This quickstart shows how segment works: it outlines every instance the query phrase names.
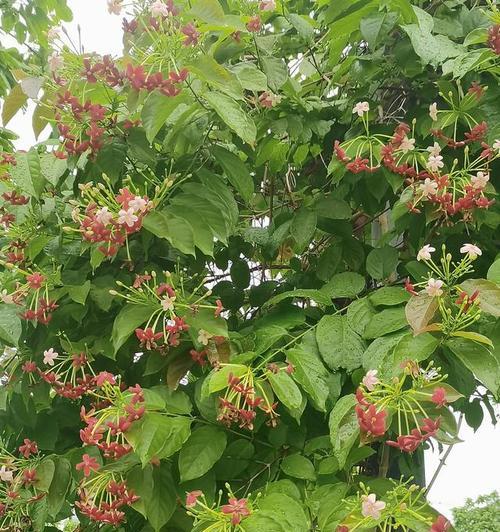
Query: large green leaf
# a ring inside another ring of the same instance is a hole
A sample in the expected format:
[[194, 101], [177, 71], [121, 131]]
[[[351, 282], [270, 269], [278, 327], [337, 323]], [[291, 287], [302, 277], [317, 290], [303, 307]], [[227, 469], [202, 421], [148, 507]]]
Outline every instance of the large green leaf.
[[43, 189], [45, 180], [41, 173], [40, 160], [38, 153], [34, 150], [31, 150], [27, 152], [19, 152], [16, 156], [17, 165], [11, 167], [10, 172], [13, 183], [19, 187], [21, 191], [31, 196], [39, 197]]
[[330, 435], [334, 456], [337, 458], [340, 468], [344, 467], [349, 453], [359, 435], [360, 430], [354, 407], [356, 403], [355, 395], [351, 394], [342, 397], [338, 400], [330, 414], [329, 423]]
[[227, 126], [235, 132], [242, 140], [251, 145], [254, 145], [256, 138], [257, 130], [254, 122], [251, 118], [234, 99], [227, 95], [216, 91], [209, 91], [204, 96], [206, 100]]
[[196, 61], [192, 62], [187, 65], [188, 70], [207, 83], [215, 90], [220, 91], [235, 99], [241, 100], [243, 95], [242, 87], [237, 77], [209, 55], [201, 55]]
[[223, 169], [229, 181], [239, 193], [246, 203], [251, 199], [254, 191], [254, 184], [253, 179], [245, 164], [243, 162], [237, 155], [219, 146], [214, 146], [211, 151], [216, 159]]
[[269, 371], [266, 372], [266, 376], [278, 399], [288, 408], [293, 410], [299, 408], [302, 403], [302, 393], [289, 374], [285, 370], [281, 370], [276, 373]]
[[305, 208], [300, 208], [294, 215], [290, 229], [290, 233], [295, 242], [294, 250], [298, 253], [302, 252], [307, 247], [308, 247], [316, 230], [317, 216], [315, 211]]
[[408, 324], [406, 318], [405, 310], [402, 306], [395, 308], [389, 308], [375, 314], [367, 325], [364, 334], [364, 338], [371, 339], [386, 335], [405, 328]]
[[12, 346], [18, 345], [18, 342], [21, 336], [22, 330], [22, 325], [16, 308], [10, 305], [0, 305], [0, 339]]
[[20, 84], [16, 84], [12, 89], [7, 97], [4, 98], [2, 110], [2, 118], [3, 124], [5, 127], [8, 123], [23, 106], [27, 103], [28, 97], [24, 92]]
[[341, 367], [351, 371], [362, 365], [362, 357], [365, 347], [364, 343], [360, 336], [350, 327], [345, 316], [324, 316], [319, 323], [316, 329], [316, 336], [320, 352], [327, 365], [332, 369], [337, 369]]
[[[301, 503], [287, 494], [275, 492], [272, 492], [260, 499], [258, 503], [259, 507], [259, 512], [254, 513], [257, 515], [262, 513], [267, 516], [272, 516], [273, 523], [275, 520], [283, 525], [283, 530], [290, 532], [303, 532], [310, 529], [310, 524]], [[267, 528], [262, 528], [259, 530], [268, 532]], [[280, 530], [273, 527], [269, 531]], [[246, 531], [252, 530], [256, 530], [255, 528], [249, 529], [245, 528]]]
[[225, 432], [219, 428], [210, 426], [206, 426], [193, 431], [191, 435], [182, 448], [179, 455], [179, 471], [182, 482], [198, 478], [208, 472], [222, 456], [227, 444], [227, 437]]
[[187, 221], [180, 217], [174, 215], [167, 211], [152, 211], [143, 219], [143, 227], [158, 237], [168, 240], [172, 246], [187, 254], [195, 255], [194, 240], [194, 233], [192, 228]]
[[293, 454], [284, 458], [280, 465], [283, 472], [292, 477], [301, 479], [314, 481], [316, 477], [314, 466], [310, 460], [300, 454]]
[[210, 23], [217, 25], [222, 25], [224, 22], [224, 12], [220, 4], [217, 0], [196, 0], [192, 3], [192, 7], [190, 11], [191, 15], [205, 22]]
[[385, 246], [385, 247], [372, 250], [368, 255], [366, 262], [366, 268], [368, 273], [376, 280], [388, 279], [395, 271], [398, 261], [398, 250], [389, 246]]
[[422, 293], [417, 296], [412, 296], [405, 308], [405, 312], [408, 323], [413, 330], [414, 334], [419, 334], [432, 320], [438, 307], [438, 303], [437, 298], [435, 298]]
[[146, 305], [138, 305], [126, 304], [120, 311], [116, 317], [113, 326], [111, 338], [113, 343], [115, 354], [121, 346], [127, 341], [128, 337], [150, 317], [154, 309]]
[[51, 459], [55, 466], [53, 477], [48, 491], [47, 498], [48, 512], [54, 519], [61, 509], [63, 505], [72, 480], [72, 470], [71, 463], [65, 458], [57, 456], [53, 456]]
[[360, 274], [352, 272], [343, 272], [333, 276], [327, 284], [323, 286], [321, 290], [333, 298], [353, 298], [363, 291], [365, 287], [365, 278]]

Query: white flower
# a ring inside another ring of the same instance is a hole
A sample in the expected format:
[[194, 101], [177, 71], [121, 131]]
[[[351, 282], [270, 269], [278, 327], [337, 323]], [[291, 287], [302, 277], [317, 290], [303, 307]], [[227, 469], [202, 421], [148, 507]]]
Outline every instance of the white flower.
[[143, 198], [139, 196], [135, 196], [134, 200], [129, 201], [129, 207], [133, 209], [135, 211], [143, 211], [146, 209], [148, 202]]
[[431, 259], [431, 255], [436, 249], [433, 247], [429, 245], [424, 245], [419, 251], [417, 255], [417, 261], [422, 261], [422, 260], [426, 261]]
[[380, 382], [378, 378], [377, 377], [378, 371], [376, 370], [369, 370], [363, 378], [362, 381], [363, 385], [370, 391], [373, 391], [376, 385]]
[[370, 110], [369, 103], [365, 101], [366, 102], [358, 102], [354, 107], [352, 113], [357, 113], [359, 117], [363, 117], [364, 113], [369, 111]]
[[423, 195], [427, 197], [430, 195], [436, 194], [438, 187], [437, 183], [429, 178], [425, 178], [425, 182], [419, 185], [419, 189], [422, 193]]
[[168, 6], [165, 4], [160, 0], [155, 0], [155, 1], [150, 7], [150, 11], [153, 17], [164, 16], [168, 16], [169, 14]]
[[64, 63], [63, 57], [55, 52], [49, 57], [48, 61], [49, 69], [51, 72], [55, 72], [61, 68], [63, 67]]
[[440, 145], [436, 142], [435, 141], [433, 146], [431, 146], [427, 147], [427, 150], [431, 156], [437, 157], [441, 153], [441, 149]]
[[466, 243], [460, 248], [460, 252], [463, 254], [467, 254], [471, 260], [475, 260], [477, 257], [482, 255], [482, 252], [480, 248], [475, 245], [470, 243]]
[[386, 503], [382, 501], [376, 501], [376, 494], [371, 494], [367, 495], [362, 495], [362, 507], [361, 512], [364, 517], [371, 517], [376, 520], [380, 518], [382, 510], [386, 507]]
[[165, 296], [161, 301], [161, 305], [164, 311], [169, 311], [174, 309], [174, 302], [176, 298], [175, 296], [171, 297]]
[[13, 296], [11, 294], [10, 295], [6, 289], [3, 289], [0, 293], [0, 298], [3, 303], [9, 304], [13, 304], [14, 302]]
[[273, 11], [276, 7], [276, 5], [275, 0], [262, 0], [259, 6], [262, 11]]
[[437, 103], [435, 102], [429, 106], [429, 115], [433, 121], [437, 121], [438, 117], [437, 116], [438, 109], [437, 111]]
[[108, 0], [107, 5], [108, 3], [108, 12], [111, 14], [120, 15], [122, 10], [122, 0]]
[[13, 472], [10, 470], [6, 469], [5, 465], [1, 465], [3, 466], [0, 469], [0, 479], [4, 482], [11, 482], [13, 479]]
[[47, 37], [49, 41], [53, 41], [59, 39], [60, 37], [61, 29], [58, 27], [52, 27], [54, 28], [50, 28], [47, 33]]
[[104, 225], [108, 225], [113, 218], [113, 214], [109, 212], [107, 207], [103, 207], [97, 211], [95, 215], [95, 219], [100, 223]]
[[437, 296], [441, 296], [443, 292], [442, 287], [444, 283], [443, 281], [430, 278], [425, 289], [428, 295], [432, 296], [433, 297]]
[[436, 156], [430, 155], [427, 162], [427, 167], [430, 171], [435, 172], [439, 171], [439, 169], [444, 167], [444, 163], [442, 162], [443, 158], [440, 154]]
[[198, 339], [197, 337], [198, 342], [202, 344], [203, 345], [208, 345], [209, 340], [214, 336], [210, 333], [202, 329], [200, 329], [198, 335]]
[[121, 209], [118, 214], [118, 223], [121, 225], [125, 224], [130, 227], [131, 227], [138, 221], [138, 217], [134, 214], [134, 210], [132, 208], [126, 209], [128, 210]]
[[405, 135], [400, 145], [400, 149], [405, 153], [412, 151], [415, 149], [415, 139], [410, 139]]
[[472, 186], [476, 189], [481, 189], [485, 188], [489, 180], [489, 174], [487, 173], [481, 172], [477, 172], [477, 176], [472, 176], [471, 181]]
[[500, 139], [496, 139], [494, 142], [492, 148], [500, 152]]
[[50, 349], [43, 352], [44, 356], [43, 363], [50, 366], [54, 366], [54, 362], [57, 358], [58, 357], [58, 353], [53, 350], [55, 349], [51, 348]]

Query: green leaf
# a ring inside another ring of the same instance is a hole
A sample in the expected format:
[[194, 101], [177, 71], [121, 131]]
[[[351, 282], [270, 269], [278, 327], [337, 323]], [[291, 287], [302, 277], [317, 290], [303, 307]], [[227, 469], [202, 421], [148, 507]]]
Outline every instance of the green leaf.
[[266, 372], [266, 376], [273, 390], [281, 403], [283, 403], [288, 409], [299, 409], [302, 403], [302, 393], [289, 374], [282, 369], [276, 373], [269, 371]]
[[317, 217], [316, 212], [307, 208], [302, 208], [297, 211], [294, 214], [290, 228], [290, 234], [296, 242], [294, 248], [297, 253], [300, 253], [309, 246], [316, 230]]
[[500, 317], [500, 287], [495, 284], [494, 282], [482, 279], [470, 279], [465, 281], [461, 284], [461, 288], [470, 296], [477, 290], [479, 293], [479, 306], [482, 311], [496, 317]]
[[361, 366], [362, 357], [365, 347], [364, 343], [359, 335], [349, 327], [346, 316], [324, 316], [320, 321], [316, 329], [316, 337], [321, 354], [327, 365], [332, 369], [337, 369], [341, 367], [351, 371]]
[[233, 66], [232, 70], [235, 74], [244, 89], [254, 91], [264, 91], [268, 90], [266, 75], [253, 64], [251, 63], [240, 63]]
[[196, 0], [192, 5], [192, 7], [190, 11], [190, 15], [203, 21], [209, 23], [217, 25], [224, 25], [224, 12], [221, 6], [217, 0]]
[[463, 338], [467, 339], [484, 344], [492, 348], [494, 347], [493, 342], [487, 337], [479, 333], [471, 331], [457, 331], [450, 334], [450, 336]]
[[312, 21], [309, 17], [305, 16], [301, 16], [293, 13], [288, 15], [288, 19], [297, 31], [298, 35], [306, 42], [311, 42], [314, 36], [314, 28], [311, 23]]
[[348, 306], [346, 316], [348, 325], [357, 333], [361, 336], [363, 335], [367, 325], [375, 313], [374, 309], [370, 303], [369, 299], [365, 297], [354, 301]]
[[51, 459], [55, 466], [53, 477], [47, 495], [47, 503], [49, 515], [54, 518], [57, 516], [65, 502], [66, 495], [71, 485], [72, 479], [72, 467], [70, 461], [65, 458], [58, 456], [53, 456]]
[[374, 249], [368, 254], [366, 262], [366, 268], [371, 277], [377, 280], [381, 280], [389, 278], [395, 271], [398, 261], [399, 251], [391, 246], [384, 246], [386, 247]]
[[163, 461], [157, 466], [148, 465], [143, 469], [140, 467], [136, 467], [127, 475], [127, 485], [141, 498], [131, 506], [143, 515], [148, 521], [156, 532], [157, 532], [169, 521], [177, 506], [177, 496], [175, 488], [175, 482], [171, 472], [171, 465]]
[[186, 65], [189, 71], [195, 74], [214, 89], [220, 91], [237, 100], [241, 100], [243, 96], [243, 92], [242, 87], [236, 75], [228, 70], [209, 55], [203, 54], [195, 61]]
[[314, 208], [318, 216], [330, 219], [339, 220], [346, 219], [350, 219], [352, 215], [352, 210], [349, 204], [345, 201], [331, 197], [320, 197], [316, 203]]
[[216, 427], [206, 426], [198, 429], [192, 432], [189, 438], [182, 448], [179, 455], [179, 471], [182, 482], [198, 478], [208, 472], [222, 456], [227, 444], [227, 437], [225, 431]]
[[111, 338], [113, 343], [115, 354], [134, 331], [144, 323], [145, 323], [155, 309], [145, 305], [140, 305], [126, 304], [120, 311], [116, 317], [113, 326]]
[[353, 393], [342, 397], [338, 400], [330, 414], [329, 423], [330, 436], [334, 455], [337, 459], [341, 470], [344, 466], [351, 449], [358, 437], [360, 431], [354, 407], [356, 403], [356, 399]]
[[474, 375], [498, 398], [500, 387], [500, 362], [488, 348], [481, 344], [462, 338], [449, 338], [445, 344]]
[[500, 285], [500, 259], [497, 259], [490, 267], [487, 274], [487, 279], [492, 282], [497, 283], [495, 284]]
[[91, 287], [91, 281], [87, 280], [83, 285], [79, 286], [67, 286], [68, 294], [73, 301], [82, 305], [85, 305], [85, 303]]
[[233, 130], [243, 141], [253, 146], [255, 143], [257, 131], [254, 121], [245, 112], [235, 100], [225, 94], [215, 91], [210, 91], [203, 96], [210, 105], [229, 128]]
[[373, 339], [399, 330], [408, 326], [406, 318], [405, 310], [402, 306], [397, 308], [393, 308], [385, 309], [375, 314], [367, 325], [364, 334], [364, 338], [369, 339]]
[[308, 298], [313, 300], [317, 302], [318, 304], [326, 306], [332, 306], [333, 304], [330, 296], [324, 293], [323, 291], [314, 289], [298, 289], [294, 290], [283, 292], [274, 296], [265, 303], [265, 306], [269, 306], [277, 304], [282, 301], [289, 298]]
[[[289, 495], [284, 493], [272, 491], [258, 501], [258, 510], [250, 516], [242, 521], [240, 525], [245, 532], [302, 532], [311, 528], [303, 508], [299, 501]], [[270, 488], [277, 483], [271, 483]]]
[[41, 173], [39, 154], [33, 150], [28, 151], [30, 152], [18, 152], [16, 156], [17, 165], [11, 167], [10, 170], [11, 178], [15, 185], [19, 187], [21, 191], [31, 196], [39, 197], [43, 189], [44, 179]]
[[146, 132], [147, 141], [152, 142], [162, 127], [166, 122], [170, 116], [181, 104], [186, 103], [189, 99], [184, 91], [173, 97], [168, 97], [156, 91], [150, 93], [145, 102], [141, 114], [142, 123]]
[[377, 290], [370, 295], [369, 299], [372, 304], [376, 306], [393, 306], [408, 302], [410, 295], [404, 288], [388, 286], [389, 287], [383, 287]]
[[189, 418], [179, 417], [172, 417], [156, 413], [147, 412], [140, 421], [133, 423], [131, 428], [126, 433], [126, 438], [134, 450], [141, 460], [143, 466], [150, 462], [152, 458], [167, 458], [179, 450], [189, 437], [191, 421]]
[[35, 485], [37, 489], [43, 492], [48, 492], [54, 477], [55, 469], [55, 465], [54, 461], [50, 458], [45, 458], [36, 469], [36, 478]]
[[320, 257], [317, 265], [316, 274], [319, 279], [325, 281], [329, 281], [338, 269], [341, 263], [343, 250], [341, 246], [337, 244], [333, 244], [324, 250]]
[[60, 177], [66, 172], [67, 168], [67, 160], [56, 157], [51, 153], [47, 153], [40, 156], [40, 166], [41, 172], [47, 181], [54, 186], [56, 186], [58, 182]]
[[329, 395], [329, 388], [327, 383], [328, 373], [317, 354], [313, 352], [307, 352], [299, 348], [286, 351], [287, 359], [294, 365], [295, 371], [291, 374], [294, 379], [304, 390], [311, 398], [318, 409], [322, 411], [326, 411], [326, 401]]
[[24, 92], [20, 84], [16, 84], [11, 90], [9, 94], [4, 98], [3, 102], [2, 113], [2, 118], [3, 124], [5, 127], [8, 123], [23, 106], [27, 103], [28, 97]]
[[366, 41], [372, 51], [376, 48], [377, 44], [381, 41], [394, 26], [397, 16], [389, 13], [377, 12], [369, 15], [361, 20], [360, 25], [360, 31], [362, 36]]
[[365, 278], [360, 274], [352, 272], [343, 272], [333, 276], [327, 284], [323, 286], [321, 290], [332, 298], [347, 298], [352, 299], [364, 290], [365, 286]]
[[202, 329], [214, 336], [228, 337], [227, 322], [223, 318], [214, 316], [214, 310], [205, 308], [203, 309], [199, 309], [197, 313], [193, 314], [190, 312], [183, 317], [192, 330], [193, 334], [198, 335], [198, 331]]
[[143, 219], [143, 227], [158, 237], [166, 239], [174, 247], [186, 254], [195, 255], [193, 230], [189, 224], [183, 219], [172, 214], [167, 211], [152, 211]]
[[22, 324], [16, 308], [9, 305], [0, 305], [0, 339], [12, 346], [16, 346], [21, 336], [22, 330]]
[[243, 365], [233, 364], [223, 365], [219, 370], [213, 370], [208, 376], [204, 384], [210, 394], [225, 389], [228, 385], [228, 380], [230, 373], [237, 377], [241, 378], [244, 374], [248, 372], [248, 367]]
[[268, 84], [272, 91], [278, 92], [288, 79], [289, 75], [287, 67], [282, 59], [274, 57], [262, 57], [261, 60], [263, 70], [266, 76], [267, 76]]
[[223, 169], [228, 179], [233, 186], [239, 193], [246, 203], [248, 203], [252, 197], [254, 192], [254, 184], [253, 179], [245, 164], [243, 162], [239, 157], [226, 149], [219, 146], [214, 146], [211, 150], [214, 156]]
[[299, 454], [292, 454], [284, 458], [281, 463], [281, 470], [286, 474], [292, 477], [301, 479], [314, 481], [316, 477], [314, 466], [310, 460]]
[[414, 334], [419, 334], [429, 323], [433, 318], [438, 307], [438, 303], [437, 298], [435, 298], [422, 293], [417, 296], [412, 296], [405, 308], [406, 319], [408, 323], [413, 330]]

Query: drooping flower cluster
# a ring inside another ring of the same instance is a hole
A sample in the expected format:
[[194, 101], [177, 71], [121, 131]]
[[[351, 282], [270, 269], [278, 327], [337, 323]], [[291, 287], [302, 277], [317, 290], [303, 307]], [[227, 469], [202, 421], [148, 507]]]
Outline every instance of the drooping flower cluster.
[[441, 384], [445, 377], [440, 375], [438, 370], [430, 366], [423, 370], [416, 362], [409, 361], [403, 364], [403, 374], [399, 379], [395, 378], [389, 381], [379, 379], [377, 370], [368, 371], [356, 393], [357, 404], [355, 408], [361, 432], [361, 441], [367, 443], [391, 430], [397, 434], [396, 441], [386, 441], [387, 445], [395, 447], [404, 452], [414, 452], [418, 446], [430, 438], [436, 436], [441, 424], [441, 416], [436, 414], [445, 412], [441, 408], [460, 397], [452, 388]]
[[[446, 252], [446, 247], [442, 246], [442, 255], [438, 265], [431, 256], [437, 250], [430, 245], [424, 245], [417, 254], [417, 260], [426, 264], [430, 271], [426, 280], [416, 283], [412, 283], [407, 279], [405, 286], [406, 290], [414, 296], [424, 295], [436, 298], [441, 316], [441, 322], [430, 325], [431, 329], [440, 331], [447, 336], [468, 328], [479, 319], [481, 315], [479, 291], [477, 290], [469, 294], [458, 285], [458, 281], [464, 276], [473, 272], [472, 262], [483, 253], [479, 247], [471, 243], [466, 243], [461, 246], [460, 251], [463, 256], [460, 262], [453, 262], [451, 254]], [[422, 292], [417, 292], [417, 288], [423, 288]]]
[[218, 421], [229, 427], [234, 424], [244, 429], [253, 430], [255, 418], [258, 410], [264, 412], [267, 417], [266, 424], [272, 427], [277, 426], [279, 414], [275, 411], [277, 407], [269, 387], [265, 387], [265, 382], [262, 377], [256, 377], [252, 367], [237, 365], [227, 365], [221, 364], [218, 369], [228, 376], [224, 396], [219, 397], [219, 410]]
[[425, 501], [424, 490], [413, 483], [413, 478], [405, 482], [392, 480], [393, 488], [389, 490], [379, 499], [376, 493], [370, 493], [369, 488], [362, 483], [357, 494], [342, 501], [342, 509], [340, 513], [344, 516], [337, 528], [337, 532], [348, 532], [360, 529], [364, 530], [375, 528], [389, 532], [414, 530], [416, 522], [424, 529], [428, 527], [429, 532], [445, 532], [451, 524], [442, 516], [436, 516]]
[[[196, 295], [203, 283], [190, 293], [186, 292], [182, 281], [176, 286], [175, 276], [168, 272], [163, 272], [164, 282], [158, 282], [157, 272], [153, 271], [137, 275], [132, 286], [127, 286], [120, 282], [116, 284], [126, 291], [120, 293], [112, 289], [111, 294], [125, 299], [128, 304], [146, 306], [151, 309], [151, 313], [144, 327], [135, 329], [135, 334], [142, 347], [148, 350], [156, 350], [166, 353], [170, 347], [174, 347], [180, 345], [182, 333], [190, 331], [190, 327], [186, 321], [187, 316], [193, 316], [201, 310], [211, 310], [217, 318], [222, 310], [219, 300], [215, 306], [204, 303], [204, 300], [210, 296], [212, 292], [206, 292], [200, 296]], [[220, 338], [203, 329], [198, 329], [196, 341], [203, 346], [218, 342]]]
[[114, 193], [106, 176], [102, 176], [107, 184], [100, 183], [96, 185], [89, 183], [80, 186], [81, 196], [80, 200], [72, 202], [74, 206], [72, 216], [74, 221], [79, 224], [78, 230], [85, 241], [98, 246], [98, 250], [106, 256], [111, 257], [115, 256], [121, 247], [127, 244], [129, 236], [141, 230], [143, 219], [153, 206], [153, 202], [146, 196], [140, 194], [137, 190], [132, 191], [127, 187], [121, 188], [118, 194]]
[[[415, 120], [412, 127], [404, 123], [398, 124], [392, 136], [380, 134], [370, 134], [369, 113], [370, 107], [368, 102], [360, 102], [354, 106], [353, 113], [360, 117], [366, 133], [343, 142], [335, 141], [334, 146], [335, 157], [350, 173], [374, 172], [383, 167], [403, 177], [407, 187], [401, 195], [411, 212], [421, 212], [421, 208], [428, 205], [431, 210], [444, 220], [457, 214], [469, 221], [475, 209], [488, 209], [494, 202], [488, 195], [493, 192], [489, 176], [491, 163], [500, 157], [500, 139], [490, 145], [486, 143], [485, 138], [488, 128], [486, 122], [478, 122], [468, 112], [465, 119], [467, 129], [462, 140], [457, 139], [458, 120], [456, 109], [471, 109], [481, 97], [485, 89], [478, 85], [473, 85], [467, 94], [457, 101], [452, 94], [440, 94], [452, 110], [438, 110], [436, 102], [430, 106], [429, 112], [434, 128], [428, 131], [436, 138], [432, 146], [420, 148], [416, 145]], [[455, 156], [448, 166], [443, 153], [444, 148], [463, 149], [463, 157], [461, 162]], [[452, 128], [454, 137], [449, 137], [445, 132]]]
[[228, 502], [222, 505], [222, 492], [219, 493], [219, 500], [210, 506], [204, 494], [201, 490], [196, 490], [186, 494], [185, 506], [188, 514], [195, 519], [194, 525], [208, 525], [205, 527], [215, 530], [235, 530], [240, 523], [253, 513], [252, 499], [251, 495], [245, 498], [238, 499], [232, 492], [228, 484], [225, 485], [228, 490]]

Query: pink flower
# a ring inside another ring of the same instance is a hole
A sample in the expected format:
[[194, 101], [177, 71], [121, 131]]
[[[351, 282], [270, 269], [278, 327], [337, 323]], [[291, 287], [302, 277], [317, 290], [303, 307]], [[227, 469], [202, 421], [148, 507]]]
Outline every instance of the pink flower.
[[364, 517], [368, 517], [369, 516], [376, 520], [380, 518], [382, 510], [386, 507], [386, 503], [382, 501], [376, 501], [376, 494], [371, 494], [366, 496], [362, 496], [362, 508], [361, 512]]
[[427, 151], [428, 151], [430, 155], [435, 157], [441, 154], [441, 149], [440, 145], [436, 142], [434, 142], [433, 146], [431, 146], [427, 147]]
[[437, 387], [434, 391], [431, 398], [431, 401], [439, 407], [441, 407], [445, 406], [447, 402], [446, 395], [446, 390], [442, 387]]
[[169, 13], [168, 6], [165, 4], [160, 0], [156, 0], [150, 7], [150, 11], [153, 17], [164, 16], [168, 16]]
[[186, 507], [189, 508], [194, 507], [197, 503], [198, 498], [203, 495], [203, 492], [199, 490], [195, 490], [186, 494]]
[[460, 252], [463, 254], [467, 254], [471, 260], [475, 260], [477, 257], [482, 255], [482, 252], [480, 248], [472, 244], [468, 243], [466, 243], [460, 248]]
[[437, 250], [433, 247], [429, 245], [424, 245], [419, 251], [417, 255], [417, 261], [420, 261], [425, 260], [423, 261], [431, 260], [431, 254]]
[[422, 194], [427, 197], [436, 194], [436, 193], [438, 189], [438, 185], [435, 181], [430, 179], [431, 178], [426, 178], [423, 183], [419, 185], [419, 189]]
[[122, 10], [122, 0], [108, 0], [107, 4], [108, 8], [108, 12], [111, 14], [120, 15]]
[[259, 6], [260, 10], [265, 11], [273, 11], [276, 7], [275, 0], [262, 0]]
[[433, 121], [437, 121], [438, 117], [437, 116], [438, 111], [437, 108], [437, 103], [433, 102], [429, 107], [429, 115]]
[[362, 381], [363, 385], [370, 391], [373, 391], [376, 385], [380, 382], [378, 378], [377, 377], [378, 371], [376, 370], [369, 370], [363, 378]]
[[409, 139], [405, 134], [405, 136], [402, 140], [399, 147], [403, 152], [404, 153], [406, 153], [415, 149], [415, 139]]
[[364, 113], [369, 111], [370, 110], [369, 103], [365, 101], [363, 102], [358, 102], [354, 107], [352, 111], [353, 114], [357, 113], [359, 117], [363, 117]]
[[431, 296], [434, 297], [438, 297], [442, 295], [443, 293], [442, 286], [444, 285], [443, 281], [430, 278], [425, 289], [426, 293]]
[[95, 214], [95, 218], [97, 222], [103, 225], [108, 225], [113, 218], [113, 214], [109, 212], [108, 207], [102, 207], [101, 209], [97, 210]]
[[471, 181], [473, 188], [477, 189], [481, 189], [485, 188], [489, 180], [489, 174], [487, 173], [481, 172], [477, 172], [477, 176], [472, 176]]
[[105, 383], [107, 382], [112, 385], [116, 384], [115, 376], [110, 373], [105, 371], [102, 371], [97, 375], [96, 380], [96, 385], [100, 387]]
[[126, 224], [128, 227], [132, 227], [138, 221], [138, 217], [134, 213], [134, 209], [132, 208], [128, 208], [127, 210], [123, 209], [120, 210], [118, 214], [118, 222], [121, 226], [122, 225]]
[[48, 61], [49, 69], [51, 72], [55, 72], [63, 67], [64, 63], [62, 56], [54, 52], [49, 58]]
[[231, 524], [236, 525], [240, 523], [243, 517], [250, 516], [251, 512], [247, 505], [247, 499], [243, 499], [229, 498], [229, 504], [221, 506], [222, 513], [232, 515]]
[[437, 172], [439, 169], [444, 167], [443, 158], [441, 155], [430, 155], [427, 162], [427, 167], [429, 170], [433, 172]]
[[57, 358], [58, 357], [58, 353], [53, 350], [55, 349], [51, 348], [48, 350], [44, 351], [44, 356], [43, 363], [48, 365], [50, 366], [54, 366], [54, 362]]
[[91, 471], [97, 471], [100, 466], [96, 459], [85, 453], [82, 457], [82, 462], [76, 465], [76, 470], [83, 470], [84, 477], [88, 477], [91, 473]]
[[432, 525], [429, 532], [445, 532], [449, 529], [450, 525], [450, 523], [444, 516], [440, 515]]

